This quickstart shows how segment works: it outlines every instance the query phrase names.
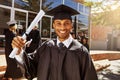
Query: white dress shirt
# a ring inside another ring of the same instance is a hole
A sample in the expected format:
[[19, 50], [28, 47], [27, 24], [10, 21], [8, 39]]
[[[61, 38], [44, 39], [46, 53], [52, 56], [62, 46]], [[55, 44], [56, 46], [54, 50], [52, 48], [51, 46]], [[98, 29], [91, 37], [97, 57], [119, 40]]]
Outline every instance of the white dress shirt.
[[[69, 37], [69, 38], [62, 42], [67, 48], [69, 47], [72, 42], [73, 38], [70, 34]], [[57, 36], [57, 45], [59, 48], [59, 43], [61, 43], [59, 39], [58, 38]]]

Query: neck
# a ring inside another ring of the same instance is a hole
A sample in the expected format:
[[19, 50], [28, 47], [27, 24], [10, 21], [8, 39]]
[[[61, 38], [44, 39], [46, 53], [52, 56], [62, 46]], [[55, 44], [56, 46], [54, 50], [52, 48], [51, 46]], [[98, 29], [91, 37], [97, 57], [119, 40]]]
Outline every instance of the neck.
[[58, 38], [60, 42], [62, 42], [66, 40], [67, 39], [62, 39]]
[[60, 42], [62, 42], [68, 39], [69, 37], [69, 36], [65, 38], [64, 39], [59, 37], [58, 38]]

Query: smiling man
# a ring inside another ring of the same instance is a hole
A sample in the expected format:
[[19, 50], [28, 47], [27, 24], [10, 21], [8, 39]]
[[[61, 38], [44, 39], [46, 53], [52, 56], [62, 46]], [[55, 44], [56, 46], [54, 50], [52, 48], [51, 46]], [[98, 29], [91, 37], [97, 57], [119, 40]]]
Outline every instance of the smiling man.
[[[89, 54], [88, 53], [87, 49], [80, 43], [77, 40], [73, 39], [71, 35], [70, 34], [71, 31], [73, 26], [72, 24], [72, 20], [71, 16], [73, 15], [80, 14], [77, 11], [67, 6], [63, 5], [60, 5], [46, 13], [49, 15], [54, 16], [53, 19], [53, 27], [57, 35], [57, 39], [52, 40], [44, 42], [39, 48], [36, 53], [34, 58], [31, 61], [29, 58], [26, 54], [22, 54], [24, 55], [24, 61], [25, 69], [27, 74], [25, 74], [27, 78], [31, 78], [31, 79], [36, 76], [38, 80], [98, 80], [97, 77], [96, 72], [93, 65], [92, 61]], [[17, 47], [19, 50], [24, 46], [25, 42], [19, 35], [18, 37], [14, 38], [14, 39], [12, 42], [13, 47]], [[18, 54], [20, 54], [19, 52]]]
[[68, 38], [70, 34], [69, 34], [72, 29], [72, 24], [71, 20], [67, 19], [61, 20], [57, 19], [59, 20], [55, 20], [53, 24], [53, 26], [57, 35], [58, 35], [58, 38], [61, 42]]

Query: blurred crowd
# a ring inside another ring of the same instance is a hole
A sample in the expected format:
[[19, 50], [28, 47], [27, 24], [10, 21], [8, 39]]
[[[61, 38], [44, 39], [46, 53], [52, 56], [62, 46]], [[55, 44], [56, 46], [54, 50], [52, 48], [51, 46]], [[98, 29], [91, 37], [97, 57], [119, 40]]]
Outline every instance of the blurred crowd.
[[73, 33], [70, 34], [74, 37], [72, 38], [75, 38], [82, 44], [89, 50], [89, 41], [87, 32], [83, 31], [80, 31], [80, 33], [79, 31], [77, 35]]

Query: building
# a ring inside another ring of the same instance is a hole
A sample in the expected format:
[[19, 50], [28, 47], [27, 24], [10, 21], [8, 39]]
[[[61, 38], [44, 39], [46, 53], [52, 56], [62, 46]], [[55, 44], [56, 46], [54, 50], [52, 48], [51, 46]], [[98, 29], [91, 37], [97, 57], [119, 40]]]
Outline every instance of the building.
[[[77, 10], [81, 13], [80, 15], [76, 16], [77, 18], [77, 22], [76, 20], [77, 26], [76, 24], [77, 29], [76, 33], [77, 32], [82, 28], [80, 27], [87, 27], [88, 29], [89, 23], [89, 11], [90, 11], [88, 7], [86, 7], [83, 5], [74, 1], [75, 0], [31, 0], [31, 2], [30, 2], [27, 0], [0, 0], [0, 26], [1, 24], [0, 29], [0, 35], [4, 35], [5, 28], [6, 30], [8, 27], [6, 23], [7, 22], [10, 20], [14, 20], [15, 19], [18, 23], [18, 30], [20, 34], [23, 34], [29, 26], [32, 21], [39, 11], [39, 10], [44, 9], [42, 10], [46, 11], [53, 8], [54, 7], [58, 5], [63, 4], [67, 5]], [[42, 38], [43, 39], [49, 39], [53, 37], [54, 31], [52, 27], [52, 16], [46, 15], [45, 14], [41, 21], [40, 20], [38, 24]], [[73, 23], [74, 21], [74, 16], [73, 18]], [[83, 24], [82, 26], [79, 24]]]

